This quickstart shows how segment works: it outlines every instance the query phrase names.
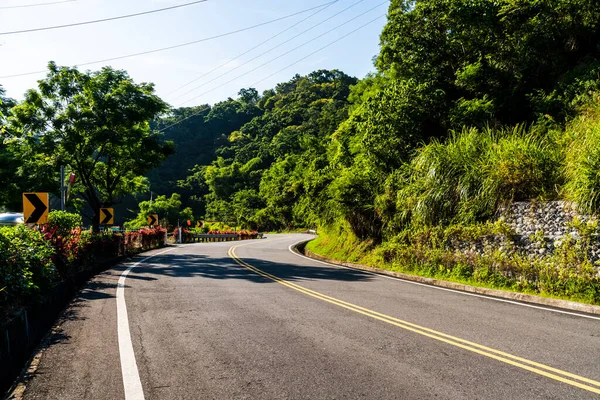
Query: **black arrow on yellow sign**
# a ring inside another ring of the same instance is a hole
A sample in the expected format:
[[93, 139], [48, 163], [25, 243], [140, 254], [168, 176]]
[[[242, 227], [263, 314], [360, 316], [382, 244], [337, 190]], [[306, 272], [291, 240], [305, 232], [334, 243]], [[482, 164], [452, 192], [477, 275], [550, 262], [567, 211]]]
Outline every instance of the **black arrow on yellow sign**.
[[112, 208], [100, 208], [100, 223], [104, 225], [113, 225], [114, 223], [114, 209]]
[[150, 226], [154, 226], [158, 225], [158, 216], [157, 214], [153, 214], [148, 216], [148, 225]]
[[23, 199], [24, 215], [25, 223], [40, 224], [47, 223], [48, 215], [48, 193], [23, 193]]

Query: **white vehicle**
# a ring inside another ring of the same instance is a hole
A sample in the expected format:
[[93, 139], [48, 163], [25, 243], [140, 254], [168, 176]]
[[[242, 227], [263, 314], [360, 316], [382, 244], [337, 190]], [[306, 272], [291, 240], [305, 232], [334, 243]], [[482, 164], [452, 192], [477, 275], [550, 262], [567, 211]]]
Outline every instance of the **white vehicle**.
[[22, 213], [0, 213], [0, 226], [13, 225], [23, 224], [24, 222], [24, 217]]

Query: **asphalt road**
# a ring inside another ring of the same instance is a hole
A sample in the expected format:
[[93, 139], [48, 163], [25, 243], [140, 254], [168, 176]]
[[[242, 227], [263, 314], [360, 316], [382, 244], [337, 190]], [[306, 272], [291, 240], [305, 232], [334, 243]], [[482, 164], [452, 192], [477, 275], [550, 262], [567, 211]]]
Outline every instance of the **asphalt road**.
[[[186, 245], [147, 253], [125, 278], [121, 276], [134, 262], [113, 269], [95, 278], [67, 310], [24, 393], [25, 399], [415, 399], [600, 399], [600, 319], [535, 308], [452, 292], [316, 262], [291, 253], [287, 247], [304, 239], [307, 235], [271, 235], [265, 240]], [[123, 286], [117, 289], [120, 278]]]

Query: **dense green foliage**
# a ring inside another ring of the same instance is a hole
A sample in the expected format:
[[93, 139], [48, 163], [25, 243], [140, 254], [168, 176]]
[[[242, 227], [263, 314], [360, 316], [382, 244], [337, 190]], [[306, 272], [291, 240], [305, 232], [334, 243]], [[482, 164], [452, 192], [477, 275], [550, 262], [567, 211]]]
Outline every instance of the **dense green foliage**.
[[150, 215], [155, 214], [159, 216], [160, 225], [169, 229], [175, 226], [186, 224], [188, 220], [194, 223], [193, 211], [189, 206], [181, 211], [181, 197], [178, 193], [173, 193], [170, 198], [163, 196], [159, 196], [151, 201], [143, 201], [138, 204], [140, 211], [138, 215], [134, 220], [126, 222], [124, 225], [126, 229], [138, 229], [148, 225], [147, 218]]
[[242, 89], [238, 99], [229, 99], [211, 106], [207, 105], [189, 108], [174, 109], [170, 117], [159, 120], [156, 124], [156, 128], [164, 131], [164, 140], [172, 141], [176, 144], [175, 155], [170, 157], [157, 168], [152, 171], [148, 175], [151, 190], [160, 195], [170, 195], [177, 186], [177, 192], [181, 193], [184, 206], [191, 206], [198, 215], [205, 215], [205, 204], [202, 197], [208, 193], [204, 182], [201, 167], [196, 167], [210, 164], [216, 157], [215, 152], [217, 148], [227, 143], [229, 133], [235, 131], [263, 112], [255, 105], [259, 94], [253, 89]]
[[[587, 212], [600, 212], [600, 106], [594, 105], [586, 108], [583, 113], [572, 122], [561, 139], [565, 154], [565, 163], [564, 170], [567, 182], [563, 190], [564, 197], [577, 203]], [[598, 97], [594, 97], [592, 103], [597, 104]]]
[[[392, 0], [381, 40], [381, 51], [376, 61], [377, 71], [360, 81], [336, 71], [318, 71], [303, 77], [299, 76], [259, 95], [254, 91], [244, 91], [238, 100], [228, 100], [172, 128], [183, 137], [194, 131], [196, 140], [226, 138], [212, 160], [202, 159], [182, 183], [202, 205], [196, 215], [260, 229], [277, 229], [330, 224], [341, 218], [359, 238], [381, 240], [410, 224], [429, 225], [483, 221], [492, 216], [498, 206], [506, 201], [571, 197], [562, 187], [566, 183], [588, 178], [588, 182], [575, 184], [594, 197], [593, 165], [589, 165], [587, 178], [578, 172], [571, 174], [560, 165], [584, 165], [581, 152], [578, 161], [569, 156], [561, 132], [599, 87], [600, 57], [600, 4], [590, 0], [476, 0], [422, 0], [418, 1]], [[208, 134], [209, 115], [219, 106], [231, 125], [220, 123]], [[193, 110], [181, 109], [162, 125], [185, 117]], [[582, 206], [597, 210], [594, 201], [582, 200]], [[206, 143], [207, 155], [215, 149]]]
[[71, 233], [74, 229], [81, 228], [83, 224], [83, 221], [81, 215], [58, 210], [55, 210], [48, 213], [48, 226], [52, 228], [56, 228], [59, 235], [67, 235]]
[[[590, 235], [599, 233], [596, 224], [586, 224], [579, 230], [580, 239], [569, 237], [551, 253], [541, 258], [532, 258], [527, 255], [514, 251], [514, 244], [510, 229], [501, 223], [490, 224], [458, 225], [425, 227], [405, 231], [393, 239], [379, 246], [359, 239], [346, 226], [333, 226], [321, 232], [318, 238], [306, 245], [310, 251], [335, 259], [344, 260], [393, 271], [474, 285], [560, 298], [594, 304], [600, 304], [600, 278], [594, 265], [589, 258]], [[483, 253], [456, 251], [465, 246], [477, 246], [484, 249]], [[498, 248], [498, 243], [502, 243], [503, 249]]]
[[17, 227], [0, 227], [0, 317], [6, 307], [16, 299], [30, 299], [34, 296], [39, 295], [41, 290], [48, 288], [54, 281], [57, 275], [56, 269], [52, 260], [54, 254], [52, 246], [46, 241], [41, 233], [22, 226]]
[[[152, 84], [135, 85], [125, 73], [107, 68], [91, 74], [51, 65], [49, 76], [16, 107], [0, 106], [0, 114], [9, 115], [0, 150], [0, 182], [5, 189], [0, 196], [0, 207], [17, 207], [22, 189], [56, 191], [56, 173], [59, 163], [67, 164], [81, 177], [77, 188], [94, 210], [129, 192], [145, 191], [137, 218], [127, 225], [131, 227], [145, 226], [148, 213], [158, 213], [167, 225], [195, 217], [253, 229], [274, 230], [321, 226], [340, 226], [361, 243], [385, 245], [410, 232], [482, 223], [492, 218], [500, 205], [514, 200], [571, 199], [587, 212], [600, 212], [600, 106], [600, 3], [596, 0], [391, 0], [387, 23], [381, 35], [381, 50], [375, 60], [376, 70], [360, 81], [337, 70], [321, 70], [283, 82], [261, 94], [253, 89], [241, 89], [238, 97], [210, 106], [174, 109], [165, 117], [166, 105], [153, 94]], [[150, 205], [149, 198], [148, 188], [157, 196]], [[161, 140], [155, 130], [165, 132]], [[174, 155], [161, 164], [173, 149]]]
[[389, 229], [397, 231], [411, 224], [418, 226], [455, 223], [473, 223], [491, 218], [500, 204], [514, 201], [555, 197], [554, 187], [559, 178], [560, 154], [556, 145], [549, 136], [535, 130], [527, 130], [520, 125], [510, 131], [470, 128], [451, 136], [443, 143], [436, 140], [418, 150], [415, 156], [405, 168], [388, 178], [385, 193], [377, 199]]
[[315, 224], [326, 211], [324, 201], [315, 203], [314, 198], [324, 198], [326, 188], [331, 179], [328, 170], [327, 152], [329, 139], [338, 126], [347, 116], [349, 88], [357, 80], [337, 71], [317, 71], [305, 77], [296, 76], [289, 82], [279, 84], [274, 90], [266, 91], [261, 97], [255, 92], [246, 91], [239, 101], [247, 104], [251, 103], [258, 115], [232, 132], [226, 132], [229, 142], [217, 151], [217, 159], [209, 165], [197, 166], [185, 182], [199, 193], [206, 191], [206, 218], [262, 229], [272, 229]]
[[124, 72], [106, 67], [97, 72], [81, 72], [73, 68], [59, 67], [50, 62], [47, 78], [38, 82], [39, 89], [27, 91], [24, 101], [11, 109], [9, 140], [20, 153], [26, 170], [34, 175], [42, 171], [58, 171], [59, 165], [65, 165], [77, 175], [78, 183], [74, 189], [87, 203], [94, 214], [98, 215], [100, 207], [109, 207], [123, 195], [141, 190], [146, 187], [143, 175], [158, 164], [173, 151], [169, 142], [161, 143], [157, 135], [150, 130], [149, 121], [167, 110], [167, 105], [154, 94], [153, 84], [137, 84]]

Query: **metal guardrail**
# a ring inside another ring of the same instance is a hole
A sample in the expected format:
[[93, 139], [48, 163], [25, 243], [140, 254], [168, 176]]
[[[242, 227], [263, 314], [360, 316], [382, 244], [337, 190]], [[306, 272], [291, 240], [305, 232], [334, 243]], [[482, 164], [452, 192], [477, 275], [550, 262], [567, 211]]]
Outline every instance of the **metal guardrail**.
[[[244, 238], [239, 234], [194, 234], [192, 237], [192, 242], [215, 242], [232, 241], [243, 240]], [[256, 238], [260, 239], [263, 237], [263, 233], [258, 233]]]
[[215, 242], [232, 241], [241, 240], [241, 236], [238, 234], [196, 234], [192, 236], [192, 242]]

